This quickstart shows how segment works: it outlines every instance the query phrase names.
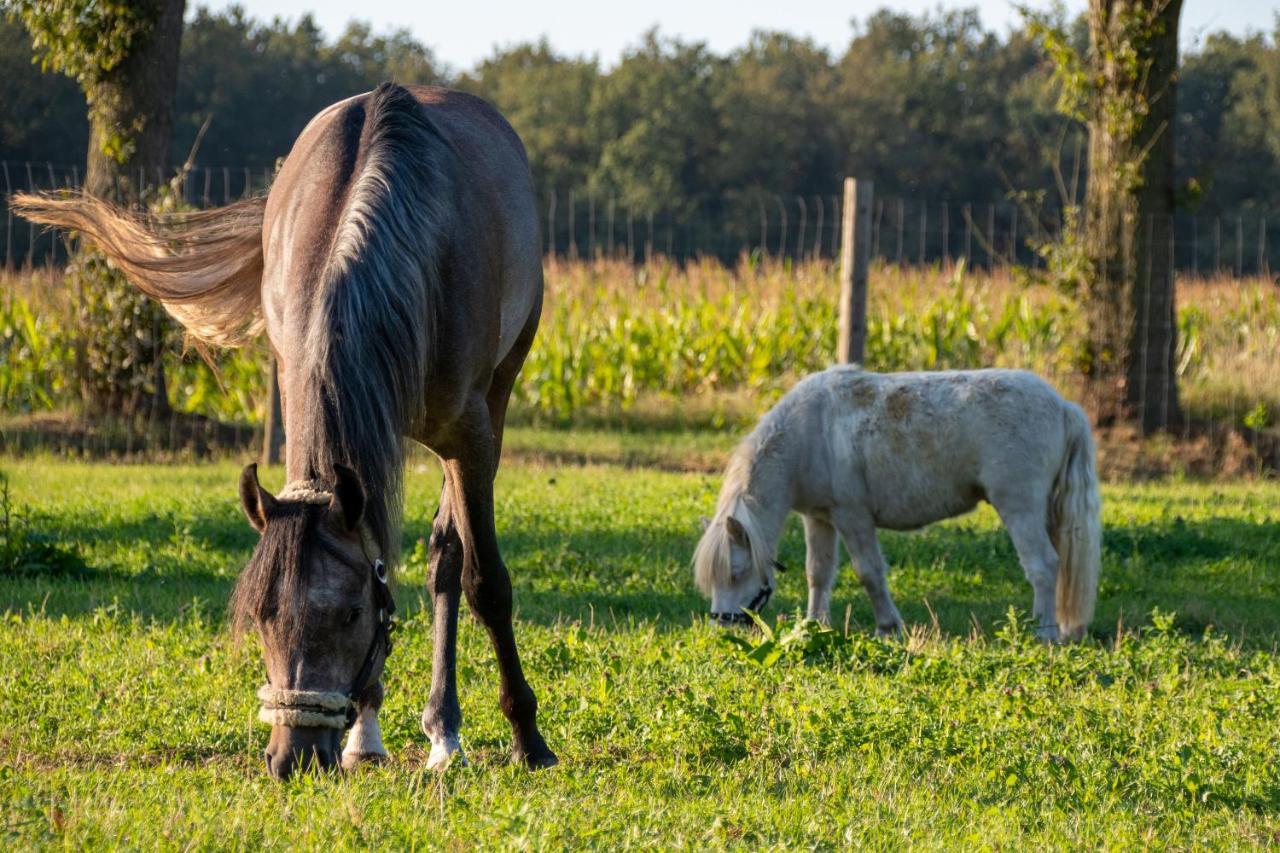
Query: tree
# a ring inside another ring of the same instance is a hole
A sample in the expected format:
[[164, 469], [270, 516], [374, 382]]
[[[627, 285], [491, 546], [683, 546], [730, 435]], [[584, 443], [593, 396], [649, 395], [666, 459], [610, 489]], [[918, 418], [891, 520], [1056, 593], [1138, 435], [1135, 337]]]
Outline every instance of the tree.
[[[78, 82], [86, 98], [90, 130], [84, 186], [90, 194], [122, 201], [138, 201], [152, 179], [161, 184], [168, 176], [170, 138], [185, 0], [12, 0], [8, 10], [25, 24], [46, 70], [58, 70]], [[145, 408], [167, 413], [169, 405], [162, 362], [170, 328], [160, 307], [141, 296], [94, 252], [85, 249], [67, 271], [71, 283], [82, 291], [78, 304], [80, 327], [96, 331], [83, 339], [80, 356], [82, 396], [89, 407], [132, 415]]]
[[720, 81], [715, 90], [723, 134], [716, 157], [717, 180], [726, 187], [790, 194], [830, 193], [838, 180], [837, 146], [830, 115], [832, 77], [830, 60], [825, 51], [810, 41], [779, 33], [755, 32], [745, 47], [731, 55], [719, 69]]
[[169, 166], [169, 150], [184, 0], [11, 0], [10, 9], [28, 28], [46, 70], [60, 71], [78, 82], [85, 95], [89, 107], [90, 141], [86, 166], [85, 190], [99, 196], [137, 195], [144, 188], [135, 183], [140, 173], [147, 183]]
[[588, 117], [592, 94], [599, 77], [597, 63], [593, 60], [560, 56], [543, 40], [535, 44], [525, 44], [500, 50], [456, 81], [455, 85], [489, 100], [503, 113], [523, 139], [539, 189], [573, 189], [585, 185], [598, 158], [597, 141], [592, 137]]
[[1100, 422], [1127, 421], [1150, 433], [1181, 422], [1176, 376], [1176, 331], [1172, 256], [1173, 222], [1176, 195], [1175, 146], [1177, 43], [1181, 0], [1089, 0], [1089, 47], [1083, 55], [1073, 48], [1061, 30], [1039, 24], [1063, 85], [1061, 107], [1087, 123], [1089, 168], [1085, 199], [1083, 247], [1090, 267], [1085, 296], [1089, 338], [1086, 369], [1093, 403]]
[[690, 44], [661, 37], [656, 30], [650, 30], [637, 48], [628, 51], [617, 67], [594, 88], [588, 123], [597, 136], [600, 158], [591, 183], [597, 189], [616, 193], [620, 202], [640, 214], [666, 209], [691, 211], [701, 194], [717, 194], [723, 190], [712, 179], [718, 143], [722, 135], [720, 114], [715, 109], [715, 68], [720, 62], [700, 43]]

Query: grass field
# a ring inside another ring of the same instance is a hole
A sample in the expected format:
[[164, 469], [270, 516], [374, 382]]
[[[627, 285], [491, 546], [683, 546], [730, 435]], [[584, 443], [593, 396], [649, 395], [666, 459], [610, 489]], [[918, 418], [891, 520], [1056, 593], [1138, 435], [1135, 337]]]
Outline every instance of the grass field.
[[[773, 640], [746, 636], [751, 652], [706, 626], [687, 569], [699, 514], [712, 509], [716, 476], [601, 466], [507, 465], [499, 479], [499, 529], [515, 580], [522, 652], [541, 703], [542, 726], [563, 764], [536, 776], [506, 765], [509, 732], [496, 706], [496, 669], [481, 630], [468, 622], [461, 631], [459, 672], [470, 766], [432, 775], [417, 722], [429, 682], [429, 626], [420, 595], [426, 570], [416, 540], [427, 532], [440, 477], [430, 462], [410, 476], [405, 565], [398, 576], [403, 627], [391, 664], [383, 720], [393, 763], [352, 775], [270, 783], [261, 766], [267, 730], [254, 722], [261, 661], [254, 640], [233, 641], [222, 617], [230, 587], [255, 538], [234, 504], [234, 465], [128, 467], [23, 460], [4, 462], [15, 504], [27, 506], [27, 531], [77, 548], [85, 566], [0, 577], [0, 710], [9, 721], [0, 737], [0, 795], [7, 846], [252, 847], [414, 846], [430, 848], [597, 847], [901, 847], [1228, 847], [1280, 841], [1280, 652], [1280, 483], [1106, 486], [1104, 571], [1094, 640], [1079, 646], [1049, 649], [1030, 639], [1017, 612], [1031, 601], [1008, 541], [989, 510], [918, 533], [884, 536], [893, 590], [912, 630], [904, 641], [872, 640], [866, 600], [847, 571], [837, 587], [835, 613], [849, 608], [849, 635], [787, 624]], [[793, 521], [780, 556], [793, 566], [769, 615], [792, 612], [803, 602], [803, 544]], [[283, 474], [273, 469], [263, 482], [278, 488]]]

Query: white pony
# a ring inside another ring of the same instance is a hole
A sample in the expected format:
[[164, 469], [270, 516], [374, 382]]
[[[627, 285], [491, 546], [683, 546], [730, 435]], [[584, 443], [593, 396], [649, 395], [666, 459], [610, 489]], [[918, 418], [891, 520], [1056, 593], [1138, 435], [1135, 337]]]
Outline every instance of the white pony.
[[1083, 636], [1092, 616], [1100, 567], [1100, 504], [1090, 427], [1080, 407], [1065, 401], [1044, 381], [1030, 372], [1002, 370], [877, 374], [842, 365], [805, 378], [784, 396], [731, 455], [717, 507], [693, 556], [694, 581], [711, 599], [712, 620], [722, 624], [747, 621], [744, 609], [761, 610], [774, 589], [775, 556], [785, 517], [793, 508], [803, 515], [807, 551], [808, 617], [827, 623], [838, 562], [837, 531], [844, 542], [873, 607], [878, 633], [897, 632], [903, 623], [886, 585], [886, 562], [877, 541], [876, 528], [909, 530], [970, 511], [982, 499], [993, 505], [1006, 525], [1031, 588], [1038, 635], [1049, 641]]

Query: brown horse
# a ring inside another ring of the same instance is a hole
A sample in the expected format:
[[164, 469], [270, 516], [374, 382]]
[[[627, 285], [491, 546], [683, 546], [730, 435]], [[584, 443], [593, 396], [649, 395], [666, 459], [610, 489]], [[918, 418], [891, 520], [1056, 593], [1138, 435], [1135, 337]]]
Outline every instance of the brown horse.
[[[543, 288], [534, 192], [522, 144], [505, 119], [480, 99], [440, 89], [386, 85], [323, 110], [303, 131], [265, 198], [183, 216], [148, 221], [90, 197], [22, 196], [14, 208], [34, 221], [77, 230], [109, 256], [143, 292], [161, 301], [198, 341], [234, 347], [264, 326], [277, 357], [284, 409], [288, 487], [275, 497], [259, 485], [255, 465], [245, 469], [239, 486], [244, 512], [262, 536], [232, 595], [233, 616], [261, 633], [268, 678], [260, 717], [272, 724], [266, 766], [279, 779], [307, 766], [347, 765], [385, 757], [377, 720], [393, 608], [383, 563], [398, 554], [404, 438], [423, 443], [441, 458], [445, 479], [429, 545], [435, 636], [432, 684], [421, 726], [432, 742], [429, 765], [443, 769], [460, 750], [455, 646], [461, 592], [491, 637], [500, 669], [500, 704], [513, 729], [513, 757], [536, 769], [557, 763], [536, 727], [536, 699], [522, 672], [512, 626], [512, 592], [494, 528], [493, 489], [509, 395], [538, 327]], [[342, 728], [352, 731], [340, 754]]]

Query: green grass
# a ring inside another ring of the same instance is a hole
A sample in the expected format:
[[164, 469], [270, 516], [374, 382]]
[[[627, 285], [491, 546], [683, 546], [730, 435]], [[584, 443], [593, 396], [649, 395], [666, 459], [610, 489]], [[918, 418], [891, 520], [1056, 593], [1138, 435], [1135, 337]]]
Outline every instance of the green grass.
[[[470, 766], [432, 775], [417, 722], [429, 681], [429, 626], [421, 598], [425, 567], [414, 542], [427, 532], [440, 476], [429, 462], [410, 475], [405, 565], [398, 578], [403, 625], [390, 669], [383, 721], [394, 763], [350, 776], [270, 783], [260, 765], [267, 730], [253, 721], [261, 666], [255, 640], [233, 641], [222, 618], [229, 590], [256, 537], [238, 513], [232, 465], [128, 467], [25, 460], [3, 464], [32, 530], [79, 548], [85, 570], [0, 578], [0, 713], [0, 803], [8, 846], [255, 847], [411, 846], [436, 847], [837, 847], [1228, 846], [1274, 844], [1280, 832], [1280, 781], [1275, 740], [1280, 716], [1280, 484], [1161, 483], [1105, 488], [1105, 568], [1093, 642], [1049, 649], [1030, 639], [1010, 605], [1026, 610], [1031, 599], [1007, 539], [989, 509], [919, 533], [885, 535], [893, 591], [913, 631], [905, 642], [870, 639], [870, 609], [848, 570], [836, 592], [837, 622], [849, 606], [851, 636], [792, 627], [754, 656], [706, 626], [687, 568], [699, 515], [711, 509], [719, 478], [703, 474], [515, 462], [500, 474], [498, 515], [504, 550], [515, 579], [521, 649], [540, 701], [543, 731], [563, 761], [554, 771], [532, 775], [505, 764], [510, 735], [496, 705], [496, 669], [482, 632], [468, 621], [461, 631], [459, 672]], [[781, 555], [793, 567], [770, 614], [794, 612], [804, 597], [802, 537], [792, 522]]]

